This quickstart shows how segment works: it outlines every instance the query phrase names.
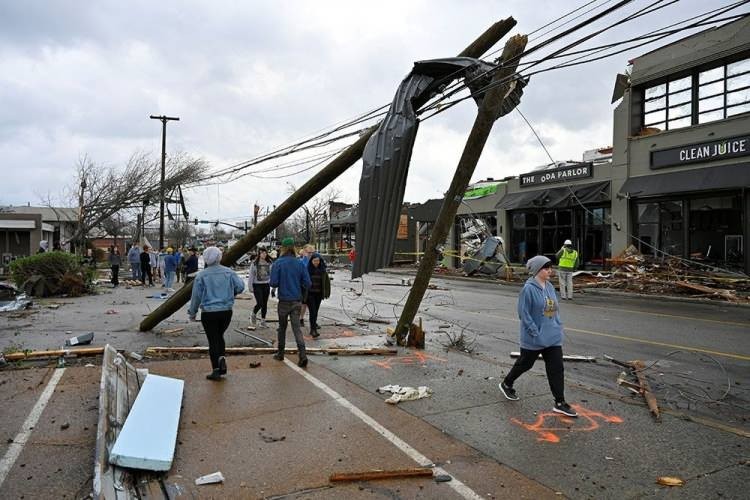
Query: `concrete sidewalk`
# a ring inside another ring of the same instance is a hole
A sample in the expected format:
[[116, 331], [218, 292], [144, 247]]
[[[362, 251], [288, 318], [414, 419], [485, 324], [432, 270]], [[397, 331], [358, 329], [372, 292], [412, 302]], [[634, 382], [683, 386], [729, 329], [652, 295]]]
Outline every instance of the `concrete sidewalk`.
[[[164, 479], [165, 487], [178, 498], [369, 498], [374, 495], [397, 498], [553, 498], [555, 493], [396, 407], [384, 404], [381, 397], [357, 387], [319, 365], [314, 356], [305, 377], [293, 363], [275, 361], [269, 356], [238, 356], [229, 358], [229, 375], [223, 382], [206, 381], [207, 359], [150, 362], [145, 365], [151, 373], [180, 378], [186, 383], [174, 464]], [[96, 426], [99, 368], [68, 367], [41, 418], [2, 487], [4, 498], [80, 498], [90, 492]], [[52, 370], [36, 369], [11, 372], [9, 383], [0, 385], [0, 397], [12, 410], [3, 419], [3, 444], [14, 433], [46, 384]], [[428, 478], [373, 481], [337, 484], [328, 482], [331, 473], [424, 466], [414, 459], [415, 452], [449, 473], [454, 480], [443, 484]], [[227, 480], [222, 484], [195, 486], [194, 478], [220, 470]], [[373, 428], [372, 420], [392, 432], [393, 436]], [[260, 368], [249, 368], [249, 362], [261, 362]], [[328, 362], [349, 362], [342, 359], [330, 358]]]

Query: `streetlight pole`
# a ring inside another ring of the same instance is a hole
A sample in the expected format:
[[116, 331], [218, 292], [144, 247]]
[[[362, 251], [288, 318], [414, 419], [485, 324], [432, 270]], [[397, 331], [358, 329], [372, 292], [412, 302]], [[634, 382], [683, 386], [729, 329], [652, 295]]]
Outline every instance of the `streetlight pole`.
[[179, 121], [179, 117], [169, 117], [165, 115], [158, 116], [150, 115], [150, 119], [156, 119], [161, 121], [163, 126], [162, 131], [162, 153], [161, 170], [160, 193], [160, 206], [159, 229], [159, 249], [164, 248], [164, 216], [165, 194], [165, 190], [164, 186], [165, 180], [166, 143], [166, 127], [167, 121]]

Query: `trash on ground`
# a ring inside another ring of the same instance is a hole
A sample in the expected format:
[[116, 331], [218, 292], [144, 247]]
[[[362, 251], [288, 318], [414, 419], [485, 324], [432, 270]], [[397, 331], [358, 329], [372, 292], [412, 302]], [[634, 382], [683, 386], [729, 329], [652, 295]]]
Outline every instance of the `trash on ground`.
[[143, 356], [137, 353], [133, 352], [129, 352], [128, 355], [130, 358], [138, 361], [142, 361], [143, 360]]
[[90, 332], [85, 334], [73, 337], [66, 340], [65, 343], [66, 346], [85, 345], [91, 344], [94, 338], [94, 332]]
[[387, 479], [411, 477], [433, 477], [433, 469], [426, 467], [418, 467], [416, 468], [410, 468], [394, 470], [385, 470], [377, 469], [359, 472], [334, 473], [329, 477], [329, 481], [334, 482], [359, 481], [363, 481], [381, 479]]
[[674, 487], [675, 486], [683, 486], [685, 481], [679, 478], [667, 476], [657, 477], [657, 483], [661, 485]]
[[195, 485], [203, 485], [210, 484], [223, 483], [225, 479], [223, 474], [219, 471], [206, 475], [200, 477], [195, 480]]
[[0, 301], [0, 312], [7, 312], [20, 311], [28, 308], [32, 305], [32, 301], [24, 294], [21, 294], [16, 296], [14, 300]]
[[114, 309], [109, 309], [104, 313], [108, 315], [119, 314], [119, 311], [118, 311]]
[[444, 474], [439, 474], [441, 475], [436, 475], [434, 478], [435, 482], [448, 482], [452, 480], [452, 476]]
[[410, 401], [430, 397], [433, 391], [429, 387], [423, 386], [419, 386], [418, 388], [410, 387], [403, 387], [399, 385], [387, 385], [377, 389], [377, 392], [382, 393], [391, 392], [393, 395], [384, 401], [387, 403], [392, 404], [396, 404], [403, 401]]
[[[563, 361], [571, 361], [592, 362], [596, 362], [596, 356], [580, 355], [563, 355]], [[520, 352], [511, 352], [510, 355], [511, 358], [516, 358], [520, 357]], [[542, 359], [541, 353], [537, 359]]]

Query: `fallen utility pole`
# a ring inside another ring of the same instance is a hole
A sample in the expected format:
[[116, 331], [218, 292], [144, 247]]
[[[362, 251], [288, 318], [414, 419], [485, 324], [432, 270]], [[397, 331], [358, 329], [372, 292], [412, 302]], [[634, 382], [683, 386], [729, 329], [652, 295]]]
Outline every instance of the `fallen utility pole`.
[[[244, 254], [249, 251], [266, 236], [361, 158], [367, 142], [377, 129], [377, 127], [371, 127], [359, 139], [301, 187], [236, 243], [224, 254], [221, 264], [228, 266], [232, 265]], [[458, 55], [461, 57], [480, 57], [508, 33], [517, 22], [510, 17], [495, 23]], [[181, 288], [143, 320], [139, 327], [139, 331], [148, 331], [176, 312], [190, 300], [193, 282]]]
[[490, 86], [495, 85], [486, 92], [477, 113], [476, 118], [455, 172], [450, 188], [446, 194], [439, 214], [433, 228], [408, 298], [395, 329], [398, 344], [402, 345], [417, 312], [429, 283], [438, 255], [438, 246], [443, 244], [455, 218], [456, 212], [473, 174], [493, 125], [499, 115], [504, 100], [515, 87], [515, 81], [507, 81], [515, 72], [528, 39], [525, 35], [514, 35], [506, 44], [500, 62], [503, 66], [494, 74]]

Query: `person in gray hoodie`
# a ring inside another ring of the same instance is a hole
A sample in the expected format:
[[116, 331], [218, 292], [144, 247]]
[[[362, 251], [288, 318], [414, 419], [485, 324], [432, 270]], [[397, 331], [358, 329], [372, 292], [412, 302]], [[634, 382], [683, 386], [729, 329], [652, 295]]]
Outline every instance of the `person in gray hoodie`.
[[564, 399], [564, 372], [562, 346], [563, 336], [563, 327], [559, 314], [559, 306], [554, 287], [550, 280], [552, 273], [552, 263], [548, 257], [536, 256], [527, 261], [526, 266], [530, 275], [520, 293], [518, 301], [518, 313], [520, 320], [520, 356], [499, 386], [500, 390], [507, 399], [515, 401], [518, 397], [513, 387], [514, 383], [518, 377], [533, 367], [540, 353], [544, 360], [548, 382], [555, 401], [553, 411], [570, 417], [578, 417], [577, 413]]

